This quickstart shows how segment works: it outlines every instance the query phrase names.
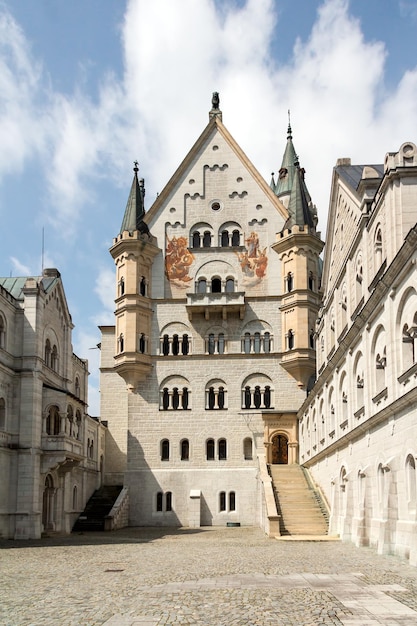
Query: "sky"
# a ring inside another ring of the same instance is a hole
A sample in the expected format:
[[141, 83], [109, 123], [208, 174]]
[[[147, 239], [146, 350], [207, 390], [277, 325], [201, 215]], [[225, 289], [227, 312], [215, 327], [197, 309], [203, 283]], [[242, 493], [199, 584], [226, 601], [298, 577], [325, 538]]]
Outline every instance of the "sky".
[[319, 214], [319, 228], [325, 233], [332, 169], [339, 157], [350, 157], [353, 163], [383, 163], [387, 151], [396, 151], [405, 140], [417, 143], [417, 0], [151, 0], [0, 0], [0, 217], [1, 231], [0, 276], [40, 275], [42, 266], [59, 268], [73, 321], [73, 350], [80, 357], [90, 360], [89, 414], [99, 416], [99, 325], [113, 324], [115, 283], [113, 262], [108, 251], [120, 228], [133, 176], [133, 162], [138, 159], [141, 177], [145, 177], [147, 211], [207, 124], [213, 91], [219, 91], [224, 124], [267, 182], [278, 171], [285, 146], [289, 109], [295, 147], [306, 173], [306, 182]]

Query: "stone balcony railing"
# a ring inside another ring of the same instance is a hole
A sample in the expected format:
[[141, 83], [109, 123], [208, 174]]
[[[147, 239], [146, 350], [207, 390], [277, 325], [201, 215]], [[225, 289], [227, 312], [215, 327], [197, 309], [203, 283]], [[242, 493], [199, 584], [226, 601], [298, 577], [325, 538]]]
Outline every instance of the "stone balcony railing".
[[187, 293], [187, 303], [186, 308], [191, 321], [193, 314], [203, 314], [207, 320], [210, 319], [210, 315], [221, 313], [222, 319], [226, 319], [230, 315], [239, 315], [239, 319], [243, 319], [245, 314], [245, 292], [229, 292], [213, 293], [208, 292], [204, 293]]

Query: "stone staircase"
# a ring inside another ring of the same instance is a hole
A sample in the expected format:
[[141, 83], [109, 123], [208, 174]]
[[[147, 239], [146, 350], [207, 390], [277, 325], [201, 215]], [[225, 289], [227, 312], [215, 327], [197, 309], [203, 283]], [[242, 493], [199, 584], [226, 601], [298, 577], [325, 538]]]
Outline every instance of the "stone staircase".
[[111, 510], [122, 489], [122, 486], [103, 486], [96, 490], [87, 503], [84, 511], [77, 520], [71, 532], [98, 531], [104, 531], [105, 527], [105, 518]]
[[308, 479], [307, 472], [297, 464], [289, 465], [270, 465], [270, 474], [272, 478], [278, 513], [281, 515], [280, 526], [281, 535], [311, 535], [320, 536], [327, 535], [328, 529], [327, 509], [320, 496]]

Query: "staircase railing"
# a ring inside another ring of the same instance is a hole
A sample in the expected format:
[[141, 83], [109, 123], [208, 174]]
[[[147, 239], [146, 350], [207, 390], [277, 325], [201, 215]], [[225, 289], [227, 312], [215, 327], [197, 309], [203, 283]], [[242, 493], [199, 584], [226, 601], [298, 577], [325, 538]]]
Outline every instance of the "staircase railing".
[[330, 508], [328, 504], [325, 496], [321, 489], [314, 481], [308, 469], [304, 466], [300, 466], [302, 470], [306, 480], [309, 487], [313, 492], [314, 497], [324, 517], [326, 522], [327, 528], [329, 528]]
[[109, 531], [127, 527], [128, 526], [129, 510], [129, 492], [127, 487], [123, 487], [112, 508], [105, 518], [105, 525], [104, 527], [105, 531]]
[[260, 474], [260, 479], [263, 486], [263, 495], [265, 514], [261, 522], [261, 525], [264, 531], [269, 537], [280, 536], [280, 516], [277, 510], [272, 478], [270, 476], [268, 467], [266, 463], [265, 455], [258, 455], [259, 468]]

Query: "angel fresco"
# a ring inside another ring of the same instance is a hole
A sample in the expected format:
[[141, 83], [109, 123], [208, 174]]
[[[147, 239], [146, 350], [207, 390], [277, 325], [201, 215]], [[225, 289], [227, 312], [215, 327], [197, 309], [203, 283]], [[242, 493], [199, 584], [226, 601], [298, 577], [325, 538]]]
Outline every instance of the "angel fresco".
[[172, 281], [180, 287], [186, 288], [192, 279], [189, 275], [189, 269], [194, 260], [194, 256], [188, 248], [187, 245], [187, 238], [182, 236], [177, 237], [175, 236], [170, 240], [167, 235], [167, 241], [165, 257], [165, 269], [168, 280]]
[[246, 239], [245, 237], [246, 249], [242, 252], [237, 252], [238, 257], [241, 269], [244, 275], [243, 283], [249, 286], [253, 286], [257, 284], [265, 277], [268, 262], [267, 253], [267, 246], [261, 250], [259, 246], [259, 238], [256, 232], [252, 231]]

